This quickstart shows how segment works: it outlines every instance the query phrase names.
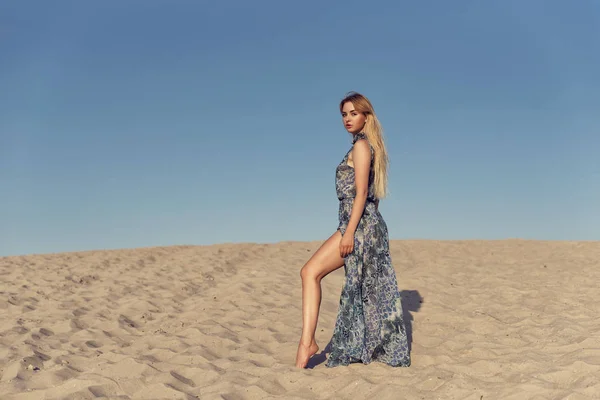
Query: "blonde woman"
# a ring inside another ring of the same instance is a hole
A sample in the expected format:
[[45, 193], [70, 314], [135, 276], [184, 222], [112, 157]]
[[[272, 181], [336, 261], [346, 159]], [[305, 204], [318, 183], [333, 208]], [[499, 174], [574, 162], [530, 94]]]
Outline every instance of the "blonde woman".
[[389, 252], [389, 238], [386, 224], [378, 210], [378, 201], [386, 195], [388, 158], [382, 135], [382, 129], [370, 101], [363, 95], [352, 92], [341, 101], [339, 106], [344, 126], [352, 136], [352, 146], [336, 169], [336, 189], [339, 202], [339, 225], [335, 233], [318, 249], [301, 270], [302, 286], [302, 310], [303, 326], [296, 359], [296, 367], [305, 368], [311, 356], [317, 353], [319, 348], [315, 340], [315, 333], [321, 299], [320, 281], [329, 273], [343, 266], [345, 270], [345, 280], [340, 299], [338, 314], [331, 342], [331, 352], [325, 366], [332, 367], [357, 362], [367, 364], [373, 361], [379, 361], [392, 366], [405, 367], [410, 365], [410, 357], [402, 310], [401, 299]]

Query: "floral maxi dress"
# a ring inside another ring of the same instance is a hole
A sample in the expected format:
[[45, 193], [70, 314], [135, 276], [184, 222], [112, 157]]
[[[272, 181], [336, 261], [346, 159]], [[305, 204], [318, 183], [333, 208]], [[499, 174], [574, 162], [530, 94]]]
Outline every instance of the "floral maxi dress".
[[[406, 367], [410, 365], [410, 356], [400, 294], [389, 251], [389, 238], [386, 224], [377, 208], [374, 192], [374, 173], [372, 160], [369, 178], [368, 196], [364, 211], [354, 235], [354, 251], [345, 258], [345, 279], [340, 300], [338, 313], [331, 343], [331, 353], [326, 364], [328, 368], [357, 362], [367, 364], [373, 361], [377, 361], [396, 367]], [[349, 221], [356, 192], [354, 170], [348, 163], [350, 149], [336, 169], [336, 189], [339, 202], [339, 231], [344, 234]], [[362, 139], [367, 140], [364, 134], [360, 133], [354, 136], [353, 144]]]

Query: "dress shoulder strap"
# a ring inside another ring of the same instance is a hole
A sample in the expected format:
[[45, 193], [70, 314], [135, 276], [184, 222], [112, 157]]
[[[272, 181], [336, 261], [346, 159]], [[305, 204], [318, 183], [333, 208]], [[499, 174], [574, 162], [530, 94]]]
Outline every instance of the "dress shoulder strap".
[[353, 140], [353, 144], [357, 142], [358, 140], [363, 139], [368, 140], [365, 134], [361, 132], [354, 135]]
[[366, 140], [369, 145], [370, 151], [371, 151], [372, 161], [373, 163], [374, 157], [374, 150], [367, 137], [364, 133], [360, 132], [360, 133], [355, 134], [353, 138], [353, 145], [359, 140], [363, 139]]

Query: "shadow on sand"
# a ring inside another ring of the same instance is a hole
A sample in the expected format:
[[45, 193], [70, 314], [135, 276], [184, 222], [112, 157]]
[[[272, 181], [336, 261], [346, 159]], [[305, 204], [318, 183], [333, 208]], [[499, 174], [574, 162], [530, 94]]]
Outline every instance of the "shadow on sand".
[[[424, 300], [423, 298], [417, 290], [404, 290], [400, 292], [402, 300], [402, 305], [405, 328], [407, 333], [407, 337], [409, 349], [409, 353], [412, 349], [413, 327], [413, 317], [412, 312], [417, 312], [419, 311]], [[314, 355], [309, 361], [306, 367], [308, 369], [312, 369], [326, 361], [328, 355], [331, 351], [331, 340], [322, 351]]]

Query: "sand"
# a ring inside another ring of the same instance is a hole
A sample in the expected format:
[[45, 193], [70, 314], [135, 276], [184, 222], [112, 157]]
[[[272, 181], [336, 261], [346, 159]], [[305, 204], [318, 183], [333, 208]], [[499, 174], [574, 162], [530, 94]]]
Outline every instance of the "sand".
[[[504, 240], [500, 241], [391, 241], [392, 257], [403, 296], [409, 332], [412, 337], [412, 367], [395, 369], [379, 363], [326, 369], [323, 354], [312, 361], [308, 370], [295, 369], [294, 359], [301, 328], [301, 297], [299, 269], [321, 243], [236, 244], [204, 246], [180, 246], [6, 257], [0, 259], [0, 399], [14, 399], [290, 399], [546, 399], [600, 399], [600, 242], [556, 242]], [[342, 268], [323, 280], [323, 299], [316, 341], [325, 349], [333, 329], [343, 277]]]

